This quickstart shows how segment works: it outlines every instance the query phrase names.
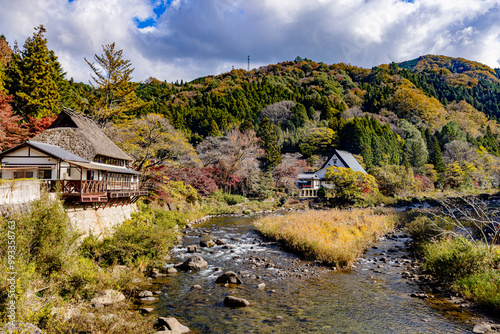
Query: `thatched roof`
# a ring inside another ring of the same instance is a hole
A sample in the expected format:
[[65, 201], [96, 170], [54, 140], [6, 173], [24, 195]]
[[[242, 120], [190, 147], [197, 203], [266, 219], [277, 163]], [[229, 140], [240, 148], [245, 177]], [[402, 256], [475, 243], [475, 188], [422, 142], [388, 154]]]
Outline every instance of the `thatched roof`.
[[33, 138], [34, 141], [55, 145], [74, 154], [90, 161], [94, 161], [94, 158], [98, 155], [130, 161], [134, 160], [122, 151], [118, 146], [111, 141], [97, 124], [92, 120], [82, 115], [65, 108], [58, 116], [58, 118], [53, 122], [50, 127]]

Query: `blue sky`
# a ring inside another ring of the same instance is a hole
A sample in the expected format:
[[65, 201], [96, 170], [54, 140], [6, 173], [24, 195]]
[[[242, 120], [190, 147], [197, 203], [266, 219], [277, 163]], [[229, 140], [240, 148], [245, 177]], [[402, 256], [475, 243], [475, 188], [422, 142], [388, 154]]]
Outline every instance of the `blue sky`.
[[134, 80], [141, 81], [153, 77], [170, 82], [180, 80], [188, 81], [204, 75], [217, 74], [236, 68], [247, 68], [247, 56], [250, 55], [252, 68], [302, 57], [329, 64], [343, 62], [370, 68], [379, 64], [406, 60], [427, 54], [439, 54], [479, 61], [493, 67], [500, 67], [500, 0], [440, 0], [415, 0], [411, 1], [379, 0], [160, 0], [0, 0], [0, 29], [12, 46], [16, 39], [21, 46], [37, 25], [45, 24], [49, 46], [55, 52], [68, 75], [78, 81], [88, 82], [90, 71], [83, 58], [89, 59], [102, 52], [102, 45], [116, 42], [117, 47], [124, 50], [124, 57], [131, 60], [134, 67]]

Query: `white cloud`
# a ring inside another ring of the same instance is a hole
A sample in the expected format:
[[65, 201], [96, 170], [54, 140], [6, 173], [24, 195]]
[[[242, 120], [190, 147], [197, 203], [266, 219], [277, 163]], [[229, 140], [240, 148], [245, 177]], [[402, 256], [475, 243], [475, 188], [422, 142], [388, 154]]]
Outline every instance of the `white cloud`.
[[50, 48], [55, 51], [68, 75], [78, 81], [87, 81], [89, 69], [84, 60], [102, 52], [101, 45], [115, 42], [124, 52], [124, 57], [131, 60], [135, 68], [134, 79], [140, 81], [152, 76], [169, 81], [194, 79], [199, 76], [229, 71], [231, 67], [246, 68], [246, 56], [251, 55], [252, 67], [287, 60], [300, 56], [327, 63], [346, 62], [356, 65], [370, 67], [383, 63], [406, 60], [430, 53], [461, 57], [485, 63], [493, 67], [500, 67], [498, 51], [500, 47], [500, 5], [498, 0], [473, 0], [469, 1], [441, 0], [416, 0], [412, 2], [388, 0], [267, 0], [261, 1], [239, 0], [171, 0], [166, 10], [152, 27], [137, 28], [136, 20], [143, 21], [156, 18], [153, 9], [166, 0], [29, 0], [0, 0], [0, 30], [11, 43], [17, 39], [20, 45], [33, 33], [33, 28], [39, 24], [45, 24]]

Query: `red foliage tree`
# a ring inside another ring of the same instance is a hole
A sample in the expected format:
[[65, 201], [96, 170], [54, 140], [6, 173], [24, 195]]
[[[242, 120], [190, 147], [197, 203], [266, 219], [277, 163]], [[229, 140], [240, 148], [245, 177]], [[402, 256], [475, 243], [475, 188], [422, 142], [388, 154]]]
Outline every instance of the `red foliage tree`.
[[27, 131], [26, 127], [18, 122], [22, 121], [22, 116], [13, 115], [12, 110], [10, 103], [12, 100], [12, 96], [7, 96], [4, 92], [0, 92], [0, 151], [3, 151], [12, 147], [22, 142], [26, 139]]
[[177, 181], [183, 181], [185, 184], [190, 185], [197, 190], [198, 194], [205, 196], [217, 191], [218, 187], [213, 177], [214, 170], [210, 168], [204, 168], [188, 166], [165, 165], [153, 168], [164, 175], [168, 180]]
[[57, 117], [56, 115], [52, 114], [39, 119], [29, 116], [29, 120], [27, 124], [28, 130], [28, 138], [32, 138], [46, 129], [54, 122]]

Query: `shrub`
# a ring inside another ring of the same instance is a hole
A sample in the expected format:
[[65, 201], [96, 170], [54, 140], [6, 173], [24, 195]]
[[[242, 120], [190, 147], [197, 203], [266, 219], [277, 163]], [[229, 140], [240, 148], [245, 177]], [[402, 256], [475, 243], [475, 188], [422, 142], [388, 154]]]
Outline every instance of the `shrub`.
[[414, 190], [416, 186], [414, 175], [412, 169], [404, 166], [390, 165], [382, 167], [377, 167], [373, 168], [371, 173], [373, 174], [379, 186], [380, 191], [385, 195], [390, 196], [400, 195]]
[[223, 198], [225, 202], [229, 205], [234, 205], [244, 203], [246, 199], [244, 196], [232, 194], [224, 194]]
[[93, 236], [86, 237], [80, 248], [81, 254], [91, 258], [103, 265], [121, 264], [130, 265], [136, 263], [140, 260], [145, 260], [154, 263], [160, 263], [168, 253], [169, 249], [175, 245], [177, 232], [173, 229], [163, 228], [152, 223], [148, 224], [141, 222], [126, 222], [116, 229], [112, 237], [106, 238], [102, 240], [98, 240]]
[[491, 269], [481, 272], [472, 274], [456, 281], [453, 287], [461, 292], [464, 296], [482, 304], [490, 310], [498, 312], [500, 309], [500, 270]]
[[432, 272], [432, 274], [444, 280], [452, 282], [472, 274], [479, 273], [491, 267], [494, 263], [494, 258], [489, 248], [485, 245], [480, 243], [476, 244], [462, 237], [452, 238], [444, 239], [440, 241], [426, 244], [423, 249], [424, 255], [424, 267]]

